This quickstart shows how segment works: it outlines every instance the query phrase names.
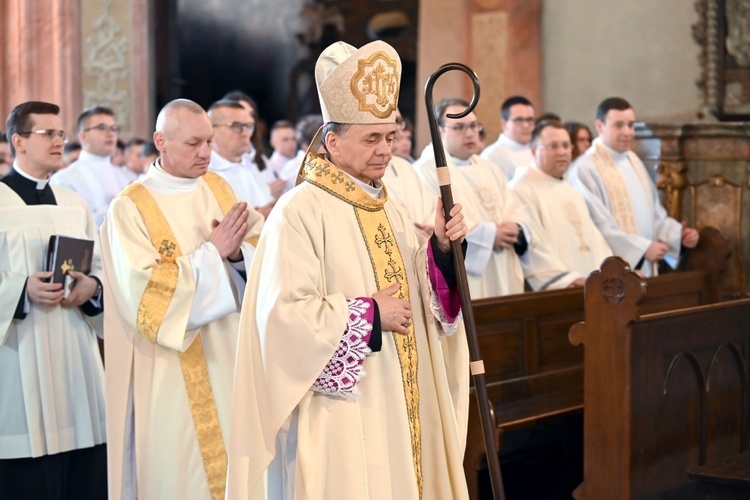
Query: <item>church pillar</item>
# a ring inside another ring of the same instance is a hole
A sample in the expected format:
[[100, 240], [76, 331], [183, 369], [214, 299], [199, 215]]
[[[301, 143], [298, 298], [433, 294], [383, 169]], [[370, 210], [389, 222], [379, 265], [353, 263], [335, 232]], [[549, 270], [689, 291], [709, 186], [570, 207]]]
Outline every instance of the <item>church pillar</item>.
[[77, 115], [86, 107], [99, 104], [111, 106], [118, 115], [118, 121], [123, 127], [123, 137], [138, 135], [147, 137], [153, 127], [152, 101], [150, 97], [151, 75], [148, 50], [149, 30], [148, 0], [127, 0], [115, 2], [111, 0], [3, 0], [0, 17], [0, 72], [3, 76], [0, 92], [0, 111], [3, 121], [15, 105], [28, 100], [41, 100], [60, 104], [63, 124], [70, 135], [74, 135]]
[[[494, 142], [500, 132], [499, 113], [500, 106], [507, 97], [517, 94], [524, 95], [534, 103], [537, 111], [542, 110], [541, 93], [541, 56], [540, 52], [541, 0], [464, 0], [456, 2], [447, 2], [443, 0], [420, 0], [418, 47], [417, 132], [416, 137], [417, 153], [430, 141], [423, 96], [424, 84], [431, 73], [444, 63], [457, 62], [466, 64], [477, 73], [481, 86], [481, 97], [475, 112], [487, 131], [487, 143]], [[434, 101], [449, 97], [471, 98], [472, 87], [468, 78], [459, 73], [444, 75], [435, 89]]]

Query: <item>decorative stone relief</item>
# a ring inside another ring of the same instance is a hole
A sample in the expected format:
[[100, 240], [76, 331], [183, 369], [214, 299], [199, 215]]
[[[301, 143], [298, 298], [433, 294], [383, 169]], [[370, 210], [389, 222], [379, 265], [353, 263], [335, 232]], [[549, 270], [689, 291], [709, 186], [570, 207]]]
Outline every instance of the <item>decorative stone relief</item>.
[[116, 114], [118, 123], [126, 130], [131, 130], [130, 106], [130, 83], [131, 71], [129, 67], [129, 39], [122, 26], [111, 13], [112, 0], [105, 0], [100, 4], [103, 11], [95, 21], [91, 29], [86, 37], [82, 48], [84, 77], [83, 102], [85, 108], [97, 105], [108, 105]]

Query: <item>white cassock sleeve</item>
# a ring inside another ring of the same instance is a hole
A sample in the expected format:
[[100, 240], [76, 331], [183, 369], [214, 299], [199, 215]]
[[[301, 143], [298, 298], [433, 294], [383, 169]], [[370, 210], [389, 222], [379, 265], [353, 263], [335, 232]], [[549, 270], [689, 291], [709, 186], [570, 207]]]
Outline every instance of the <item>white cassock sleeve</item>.
[[177, 277], [174, 292], [169, 295], [166, 312], [160, 322], [155, 342], [161, 346], [183, 352], [188, 348], [198, 333], [199, 327], [238, 309], [238, 303], [230, 281], [229, 270], [213, 244], [204, 243], [191, 252], [176, 258], [174, 264], [162, 263], [160, 256], [151, 241], [145, 224], [133, 202], [128, 197], [119, 197], [114, 200], [110, 207], [111, 213], [102, 229], [103, 244], [109, 247], [115, 264], [112, 274], [116, 282], [108, 285], [118, 287], [123, 293], [117, 303], [121, 317], [128, 321], [127, 332], [139, 332], [143, 322], [148, 320], [148, 314], [139, 314], [140, 306], [146, 287], [162, 287], [164, 273], [177, 272]]

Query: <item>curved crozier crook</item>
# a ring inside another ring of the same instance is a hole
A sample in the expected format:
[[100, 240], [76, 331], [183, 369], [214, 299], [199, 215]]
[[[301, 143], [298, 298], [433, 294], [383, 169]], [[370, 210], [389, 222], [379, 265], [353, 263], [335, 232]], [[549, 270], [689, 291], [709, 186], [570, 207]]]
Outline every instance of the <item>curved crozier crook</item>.
[[449, 71], [460, 71], [465, 73], [471, 78], [474, 92], [468, 107], [460, 113], [454, 114], [448, 114], [447, 117], [454, 119], [465, 117], [474, 110], [479, 100], [480, 94], [480, 86], [478, 77], [474, 71], [466, 65], [459, 63], [448, 63], [437, 69], [428, 79], [425, 86], [425, 102], [433, 148], [437, 168], [445, 167], [447, 164], [441, 138], [440, 137], [438, 120], [435, 114], [433, 95], [433, 88], [438, 78]]

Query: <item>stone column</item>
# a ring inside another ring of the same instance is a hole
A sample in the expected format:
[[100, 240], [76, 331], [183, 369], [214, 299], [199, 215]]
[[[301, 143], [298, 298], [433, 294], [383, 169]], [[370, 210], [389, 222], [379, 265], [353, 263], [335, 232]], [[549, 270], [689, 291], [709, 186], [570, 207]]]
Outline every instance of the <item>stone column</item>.
[[149, 31], [148, 0], [23, 0], [2, 0], [0, 14], [0, 115], [4, 121], [12, 108], [21, 102], [31, 100], [49, 101], [60, 105], [63, 125], [71, 136], [75, 135], [75, 125], [78, 114], [86, 107], [100, 103], [113, 107], [123, 128], [123, 137], [135, 135], [148, 137], [153, 127], [149, 46]]
[[[539, 111], [543, 109], [541, 99], [541, 56], [540, 52], [541, 0], [421, 0], [419, 15], [417, 114], [416, 152], [420, 151], [430, 140], [424, 105], [423, 88], [428, 76], [441, 65], [450, 62], [460, 62], [468, 65], [478, 74], [481, 86], [481, 97], [475, 112], [486, 128], [488, 144], [495, 141], [500, 132], [499, 107], [509, 95], [520, 94], [530, 99]], [[472, 88], [469, 79], [461, 74], [443, 76], [435, 89], [435, 102], [447, 97], [471, 98]]]

